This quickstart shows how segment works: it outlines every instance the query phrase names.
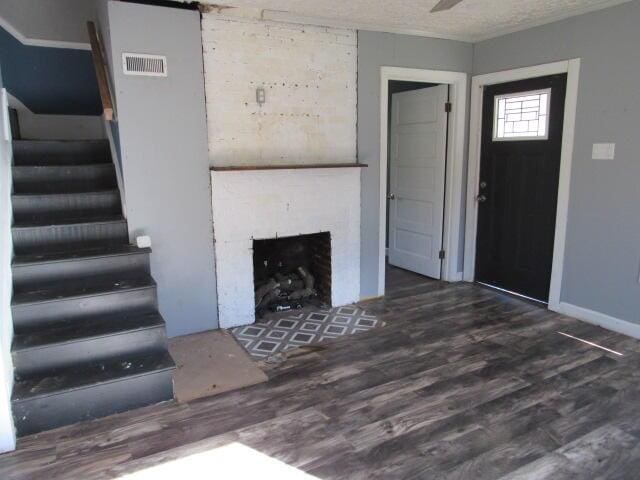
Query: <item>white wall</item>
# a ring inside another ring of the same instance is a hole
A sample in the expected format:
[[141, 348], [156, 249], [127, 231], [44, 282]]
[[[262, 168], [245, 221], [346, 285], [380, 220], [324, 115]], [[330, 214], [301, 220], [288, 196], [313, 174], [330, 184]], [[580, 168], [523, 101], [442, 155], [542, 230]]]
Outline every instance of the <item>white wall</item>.
[[0, 5], [0, 24], [5, 22], [27, 40], [27, 44], [45, 44], [49, 45], [53, 42], [59, 42], [61, 46], [75, 47], [88, 48], [88, 34], [85, 22], [96, 19], [96, 8], [99, 3], [107, 0], [1, 0]]
[[11, 192], [12, 188], [11, 171], [12, 155], [11, 142], [7, 140], [8, 126], [7, 106], [3, 101], [1, 71], [0, 73], [0, 127], [0, 363], [0, 452], [9, 451], [15, 449], [15, 438], [11, 408], [11, 395], [13, 383], [13, 367], [11, 355], [11, 346], [13, 334], [13, 328], [10, 304], [12, 293], [11, 260], [13, 255], [11, 237], [12, 212], [11, 207]]
[[16, 109], [20, 131], [21, 139], [45, 139], [68, 140], [87, 140], [105, 138], [102, 116], [74, 115], [62, 115], [34, 114], [21, 102], [9, 93], [9, 103], [10, 107]]
[[[210, 161], [211, 165], [252, 164], [323, 163], [356, 161], [356, 119], [357, 39], [355, 31], [271, 22], [242, 18], [227, 18], [213, 12], [203, 14], [202, 25]], [[259, 108], [256, 102], [256, 89], [260, 85], [266, 90], [266, 104]]]

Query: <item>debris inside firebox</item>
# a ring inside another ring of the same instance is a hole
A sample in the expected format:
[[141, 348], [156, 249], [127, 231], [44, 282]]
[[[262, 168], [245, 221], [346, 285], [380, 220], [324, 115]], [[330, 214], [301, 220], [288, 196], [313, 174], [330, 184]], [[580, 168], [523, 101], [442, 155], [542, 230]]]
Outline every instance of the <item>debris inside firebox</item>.
[[262, 317], [265, 312], [269, 310], [276, 312], [280, 312], [303, 308], [304, 304], [318, 296], [315, 286], [315, 277], [305, 268], [301, 266], [290, 273], [284, 273], [278, 272], [266, 281], [256, 286], [255, 293], [255, 309], [257, 317]]

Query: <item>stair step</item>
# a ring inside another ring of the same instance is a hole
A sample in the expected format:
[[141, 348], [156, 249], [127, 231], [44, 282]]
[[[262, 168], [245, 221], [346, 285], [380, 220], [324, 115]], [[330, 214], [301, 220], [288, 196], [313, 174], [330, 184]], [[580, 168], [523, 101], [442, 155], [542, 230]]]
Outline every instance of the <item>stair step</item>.
[[128, 357], [124, 356], [113, 362], [98, 362], [89, 366], [69, 368], [52, 375], [45, 374], [18, 381], [14, 385], [12, 399], [13, 414], [18, 435], [22, 436], [68, 424], [100, 417], [172, 399], [173, 395], [172, 376], [175, 365], [169, 354], [165, 351], [143, 356]]
[[79, 218], [59, 218], [48, 220], [23, 221], [14, 224], [12, 228], [14, 250], [17, 255], [36, 253], [40, 253], [44, 251], [67, 251], [77, 248], [89, 248], [98, 246], [128, 243], [128, 232], [126, 220], [120, 216], [106, 216], [101, 215], [90, 218], [85, 217]]
[[114, 189], [117, 187], [117, 181], [114, 164], [105, 164], [50, 166], [12, 166], [13, 185], [15, 194], [43, 193], [75, 193]]
[[72, 165], [102, 163], [111, 163], [111, 155], [108, 140], [91, 140], [71, 141], [49, 140], [15, 140], [13, 144], [14, 165]]
[[28, 289], [32, 289], [51, 282], [58, 282], [78, 279], [98, 275], [149, 274], [149, 255], [151, 250], [147, 248], [141, 248], [131, 245], [114, 245], [82, 250], [75, 250], [71, 252], [64, 252], [24, 255], [14, 257], [12, 266], [13, 270], [13, 284], [14, 292], [18, 293]]
[[12, 349], [14, 368], [18, 378], [23, 378], [44, 372], [52, 372], [86, 363], [104, 362], [120, 356], [144, 354], [166, 349], [165, 323], [158, 312], [127, 312], [119, 315], [94, 317], [83, 321], [61, 322], [35, 331], [14, 335]]
[[11, 307], [16, 335], [29, 332], [63, 321], [75, 321], [101, 315], [117, 314], [134, 311], [147, 311], [157, 308], [156, 285], [150, 275], [140, 275], [138, 276], [96, 276], [73, 281], [58, 282], [27, 291], [17, 292], [13, 295]]
[[12, 196], [12, 204], [14, 221], [31, 221], [49, 218], [80, 217], [90, 214], [111, 215], [118, 215], [122, 213], [119, 190], [115, 189], [91, 192], [46, 194], [20, 194]]

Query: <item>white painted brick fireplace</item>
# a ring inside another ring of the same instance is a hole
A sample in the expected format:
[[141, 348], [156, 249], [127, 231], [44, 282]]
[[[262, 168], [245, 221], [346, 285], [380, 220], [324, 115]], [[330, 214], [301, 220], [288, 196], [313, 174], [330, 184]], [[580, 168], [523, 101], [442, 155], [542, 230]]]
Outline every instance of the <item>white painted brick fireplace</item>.
[[[360, 168], [356, 167], [357, 79], [357, 34], [352, 30], [264, 21], [260, 18], [233, 17], [234, 9], [219, 11], [214, 9], [202, 15], [202, 32], [210, 164], [213, 168], [211, 175], [219, 318], [220, 326], [226, 328], [254, 323], [255, 319], [253, 256], [253, 240], [331, 232], [331, 300], [334, 307], [359, 301], [360, 288]], [[277, 170], [243, 170], [221, 171], [220, 168], [251, 167], [269, 168], [277, 165], [285, 168]], [[256, 102], [256, 88], [266, 90], [266, 102], [260, 105]], [[345, 168], [305, 168], [336, 163], [355, 164]]]
[[254, 323], [255, 319], [254, 305], [253, 240], [309, 234], [329, 231], [331, 236], [332, 306], [340, 306], [358, 301], [360, 290], [360, 168], [346, 168], [266, 170], [248, 171], [212, 171], [212, 193], [219, 317], [220, 327], [227, 328]]

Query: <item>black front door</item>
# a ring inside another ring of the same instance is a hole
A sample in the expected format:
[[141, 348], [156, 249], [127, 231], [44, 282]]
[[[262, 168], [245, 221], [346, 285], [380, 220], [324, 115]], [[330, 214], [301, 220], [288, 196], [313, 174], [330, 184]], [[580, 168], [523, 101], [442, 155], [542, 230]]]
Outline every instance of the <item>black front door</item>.
[[485, 87], [483, 102], [482, 134], [476, 253], [476, 281], [500, 288], [547, 303], [550, 283], [554, 240], [566, 83], [566, 75], [562, 74]]

